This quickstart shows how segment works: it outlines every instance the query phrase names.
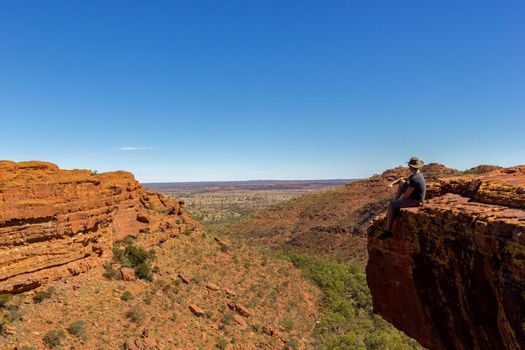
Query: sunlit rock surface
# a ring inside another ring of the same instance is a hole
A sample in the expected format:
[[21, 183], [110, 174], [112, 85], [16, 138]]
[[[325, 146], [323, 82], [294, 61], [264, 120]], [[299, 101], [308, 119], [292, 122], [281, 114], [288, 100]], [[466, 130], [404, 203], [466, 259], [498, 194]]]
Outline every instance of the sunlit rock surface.
[[40, 162], [20, 162], [0, 161], [0, 292], [20, 292], [37, 287], [50, 281], [77, 274], [100, 264], [111, 257], [111, 249], [114, 242], [141, 233], [146, 236], [145, 244], [153, 245], [174, 235], [195, 229], [196, 225], [177, 202], [158, 194], [147, 191], [128, 172], [115, 172], [99, 174], [86, 170], [60, 170], [55, 164]]

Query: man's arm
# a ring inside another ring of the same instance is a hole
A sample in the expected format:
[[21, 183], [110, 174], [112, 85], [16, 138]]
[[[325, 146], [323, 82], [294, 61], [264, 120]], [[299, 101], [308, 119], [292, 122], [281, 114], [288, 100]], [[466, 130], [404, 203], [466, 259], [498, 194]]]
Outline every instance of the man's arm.
[[406, 191], [398, 198], [401, 199], [405, 199], [409, 198], [412, 193], [413, 192], [415, 188], [413, 187], [408, 187]]
[[404, 181], [404, 178], [400, 178], [396, 180], [389, 184], [389, 185], [386, 187], [390, 189], [391, 188], [395, 185], [401, 182], [402, 181]]

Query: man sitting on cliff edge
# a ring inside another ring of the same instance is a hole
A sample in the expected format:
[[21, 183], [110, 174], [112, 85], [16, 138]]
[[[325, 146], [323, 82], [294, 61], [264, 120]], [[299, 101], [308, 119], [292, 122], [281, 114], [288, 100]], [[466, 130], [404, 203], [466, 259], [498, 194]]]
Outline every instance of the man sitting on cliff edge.
[[417, 207], [425, 199], [426, 189], [426, 182], [422, 173], [420, 170], [423, 166], [423, 161], [413, 156], [408, 163], [409, 168], [412, 174], [406, 182], [404, 179], [399, 179], [390, 184], [387, 188], [390, 188], [396, 184], [398, 184], [398, 189], [395, 197], [388, 207], [384, 231], [378, 238], [382, 240], [389, 238], [393, 236], [392, 229], [394, 217], [400, 208], [413, 207]]

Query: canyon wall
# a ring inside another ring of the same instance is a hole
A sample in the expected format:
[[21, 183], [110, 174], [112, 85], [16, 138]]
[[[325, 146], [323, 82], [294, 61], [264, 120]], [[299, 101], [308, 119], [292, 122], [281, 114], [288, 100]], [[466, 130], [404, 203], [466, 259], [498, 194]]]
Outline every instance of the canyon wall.
[[115, 172], [98, 174], [87, 170], [61, 170], [54, 164], [42, 162], [20, 162], [0, 161], [0, 292], [18, 293], [38, 287], [50, 281], [81, 273], [110, 259], [113, 243], [129, 236], [143, 235], [144, 245], [151, 246], [174, 235], [194, 230], [199, 226], [183, 211], [182, 204], [159, 194], [147, 191], [127, 172]]
[[367, 279], [373, 297], [374, 311], [429, 349], [525, 349], [525, 166], [496, 170], [486, 174], [451, 177], [438, 180], [428, 187], [428, 200], [418, 208], [402, 209], [396, 219], [393, 231], [395, 237], [382, 241], [376, 237], [382, 232], [383, 218], [376, 219], [368, 230], [368, 252]]

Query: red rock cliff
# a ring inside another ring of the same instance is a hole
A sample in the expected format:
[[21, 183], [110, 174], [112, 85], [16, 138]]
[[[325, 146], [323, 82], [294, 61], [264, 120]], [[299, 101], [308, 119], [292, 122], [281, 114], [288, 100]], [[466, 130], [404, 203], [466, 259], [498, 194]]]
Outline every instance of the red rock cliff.
[[485, 174], [454, 177], [439, 180], [428, 187], [429, 199], [420, 208], [402, 209], [395, 223], [393, 238], [380, 242], [376, 237], [380, 234], [383, 220], [378, 218], [369, 228], [367, 277], [373, 298], [374, 308], [377, 313], [429, 349], [525, 349], [525, 165], [513, 168], [497, 170]]
[[130, 236], [137, 236], [141, 231], [145, 236], [145, 245], [152, 245], [173, 235], [195, 229], [196, 225], [177, 202], [158, 194], [146, 191], [134, 178], [132, 174], [125, 172], [115, 172], [99, 174], [85, 170], [60, 170], [55, 164], [40, 162], [20, 162], [0, 161], [0, 292], [21, 292], [63, 277], [80, 273], [100, 264], [110, 258], [112, 243]]

